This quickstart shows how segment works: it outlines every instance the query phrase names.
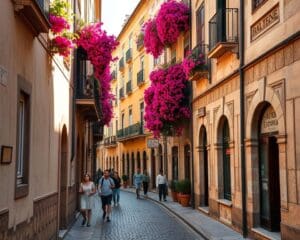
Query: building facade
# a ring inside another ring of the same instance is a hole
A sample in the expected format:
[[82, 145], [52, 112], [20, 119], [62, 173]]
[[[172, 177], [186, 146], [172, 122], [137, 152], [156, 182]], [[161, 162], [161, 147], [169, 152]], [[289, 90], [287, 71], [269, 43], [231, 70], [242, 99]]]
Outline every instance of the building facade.
[[[78, 99], [79, 86], [75, 83], [78, 79], [75, 73], [72, 58], [65, 59], [51, 52], [49, 46], [49, 7], [50, 1], [38, 0], [16, 1], [1, 1], [0, 5], [1, 11], [0, 24], [2, 31], [0, 37], [0, 113], [0, 140], [1, 152], [0, 175], [1, 182], [0, 187], [2, 194], [0, 198], [0, 239], [57, 239], [59, 230], [68, 228], [75, 218], [75, 214], [78, 206], [77, 195], [82, 169], [90, 171], [93, 167], [88, 154], [84, 155], [79, 149], [93, 149], [93, 138], [98, 140], [102, 131], [90, 131], [90, 136], [80, 121], [86, 116], [81, 110], [82, 103]], [[72, 10], [82, 19], [92, 22], [100, 19], [101, 1], [91, 1], [87, 3], [83, 1], [69, 1]]]
[[[298, 51], [300, 23], [299, 13], [300, 5], [298, 1], [235, 1], [192, 1], [192, 47], [194, 52], [201, 47], [208, 58], [207, 65], [208, 72], [200, 71], [192, 77], [193, 87], [193, 120], [194, 130], [193, 139], [195, 207], [241, 232], [246, 228], [248, 235], [257, 239], [272, 239], [277, 237], [283, 239], [298, 239], [300, 235], [300, 222], [296, 216], [300, 209], [299, 202], [299, 190], [297, 161], [299, 149], [297, 141], [299, 133], [296, 123], [298, 118], [297, 101], [299, 94], [299, 84], [297, 80], [299, 61]], [[243, 196], [245, 201], [243, 207]]]
[[155, 179], [161, 168], [164, 171], [169, 179], [179, 179], [190, 178], [191, 174], [191, 166], [190, 161], [191, 147], [189, 123], [186, 126], [181, 137], [167, 137], [164, 142], [163, 138], [156, 141], [153, 136], [144, 126], [144, 111], [145, 107], [144, 98], [144, 92], [150, 85], [149, 74], [155, 69], [171, 62], [175, 63], [183, 59], [184, 53], [184, 46], [190, 44], [189, 32], [181, 36], [171, 49], [166, 49], [160, 57], [155, 59], [150, 55], [146, 53], [143, 44], [143, 26], [147, 21], [155, 16], [163, 1], [140, 1], [133, 13], [127, 20], [118, 37], [119, 45], [113, 55], [119, 59], [112, 68], [113, 70], [112, 90], [115, 95], [115, 100], [113, 104], [114, 110], [114, 117], [109, 126], [105, 127], [104, 132], [104, 140], [100, 144], [97, 151], [98, 167], [102, 169], [113, 169], [117, 170], [122, 174], [128, 175], [131, 185], [133, 175], [137, 169], [146, 170], [150, 176], [151, 186], [155, 188]]

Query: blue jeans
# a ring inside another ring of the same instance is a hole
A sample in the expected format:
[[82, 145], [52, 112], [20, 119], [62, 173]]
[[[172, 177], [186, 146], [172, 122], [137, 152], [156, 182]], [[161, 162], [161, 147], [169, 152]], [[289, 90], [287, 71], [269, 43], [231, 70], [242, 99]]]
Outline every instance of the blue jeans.
[[119, 188], [115, 188], [114, 190], [113, 188], [113, 202], [115, 203], [119, 203], [120, 197], [120, 189]]

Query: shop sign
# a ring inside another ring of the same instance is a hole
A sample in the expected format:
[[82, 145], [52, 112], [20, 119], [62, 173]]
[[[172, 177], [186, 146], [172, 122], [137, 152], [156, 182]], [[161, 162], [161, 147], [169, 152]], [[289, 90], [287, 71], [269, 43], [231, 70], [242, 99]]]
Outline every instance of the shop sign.
[[278, 122], [277, 118], [276, 113], [273, 108], [274, 107], [270, 107], [272, 106], [268, 107], [263, 116], [261, 126], [261, 132], [262, 134], [269, 133], [277, 132], [278, 130]]
[[150, 148], [158, 148], [159, 144], [159, 143], [158, 139], [151, 138], [147, 140], [147, 147]]
[[280, 21], [280, 17], [279, 4], [278, 4], [274, 7], [262, 17], [251, 26], [251, 41], [255, 40], [256, 39], [265, 32], [276, 24]]

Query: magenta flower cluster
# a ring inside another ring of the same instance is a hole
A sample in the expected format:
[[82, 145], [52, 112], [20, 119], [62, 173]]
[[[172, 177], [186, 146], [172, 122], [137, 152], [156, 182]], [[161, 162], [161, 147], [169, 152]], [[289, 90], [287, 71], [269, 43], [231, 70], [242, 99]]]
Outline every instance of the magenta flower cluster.
[[206, 61], [205, 60], [205, 55], [202, 53], [196, 55], [192, 53], [190, 53], [182, 62], [182, 66], [187, 78], [190, 76], [197, 67], [199, 68], [203, 66], [205, 66]]
[[110, 91], [110, 83], [111, 79], [110, 68], [110, 63], [115, 60], [112, 56], [112, 51], [115, 50], [118, 44], [114, 36], [109, 36], [102, 28], [102, 23], [97, 23], [86, 26], [82, 29], [79, 37], [76, 42], [78, 46], [81, 46], [87, 53], [88, 58], [91, 62], [94, 68], [94, 76], [99, 80], [100, 90], [100, 99], [102, 110], [102, 116], [101, 123], [108, 125], [113, 115], [111, 102], [114, 98]]
[[169, 0], [161, 5], [161, 7], [156, 18], [157, 28], [158, 34], [161, 41], [164, 45], [170, 45], [176, 42], [181, 32], [185, 32], [185, 31], [189, 30], [189, 22], [190, 16], [189, 7], [185, 3], [174, 0]]
[[189, 118], [191, 114], [188, 102], [188, 97], [185, 91], [187, 87], [187, 78], [182, 66], [179, 63], [166, 69], [162, 69], [154, 70], [150, 75], [151, 84], [144, 94], [146, 106], [145, 111], [145, 115], [146, 127], [153, 132], [154, 136], [158, 137], [167, 130], [172, 129], [178, 134], [180, 134], [182, 127], [182, 121]]
[[163, 52], [164, 46], [161, 41], [158, 35], [156, 21], [152, 19], [149, 20], [149, 21], [145, 23], [145, 29], [144, 44], [146, 52], [152, 54], [155, 58], [159, 57], [162, 53]]
[[49, 16], [49, 20], [51, 24], [51, 30], [54, 34], [58, 34], [62, 32], [63, 30], [70, 29], [70, 25], [67, 20], [63, 17], [62, 16], [58, 16], [51, 14]]
[[149, 21], [145, 25], [145, 37], [144, 41], [146, 52], [152, 54], [156, 59], [162, 53], [165, 46], [169, 46], [176, 42], [181, 32], [189, 31], [189, 23], [190, 15], [188, 6], [185, 3], [174, 0], [169, 0], [161, 5], [161, 7], [157, 15], [157, 17]]
[[60, 55], [64, 57], [68, 57], [70, 54], [71, 49], [73, 48], [73, 44], [72, 41], [65, 37], [61, 36], [57, 36], [52, 39], [52, 46], [53, 50], [59, 53], [59, 55]]

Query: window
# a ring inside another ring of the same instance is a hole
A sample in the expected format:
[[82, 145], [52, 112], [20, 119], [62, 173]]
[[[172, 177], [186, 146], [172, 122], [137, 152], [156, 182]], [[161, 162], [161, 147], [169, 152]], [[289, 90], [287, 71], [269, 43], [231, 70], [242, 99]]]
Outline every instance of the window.
[[189, 55], [190, 49], [190, 37], [189, 32], [185, 35], [184, 40], [184, 57], [187, 57], [188, 53]]
[[125, 115], [126, 114], [122, 113], [121, 124], [121, 129], [124, 129], [124, 123]]
[[174, 47], [171, 51], [171, 64], [175, 64], [176, 62], [176, 48]]
[[231, 202], [231, 185], [230, 166], [230, 157], [229, 138], [229, 127], [227, 119], [225, 119], [223, 125], [222, 133], [222, 137], [223, 161], [223, 171], [224, 191], [224, 199], [230, 200]]
[[252, 0], [252, 11], [256, 10], [257, 8], [264, 4], [267, 0]]
[[130, 107], [129, 112], [129, 125], [130, 127], [133, 123], [132, 113], [132, 109]]
[[115, 90], [115, 106], [119, 105], [118, 104], [118, 87], [116, 87]]
[[178, 180], [178, 147], [172, 147], [172, 174], [173, 180]]
[[143, 70], [144, 68], [144, 56], [141, 56], [140, 59], [140, 70]]
[[128, 81], [131, 81], [132, 79], [132, 69], [133, 68], [129, 67], [128, 74]]
[[140, 117], [141, 127], [143, 131], [144, 125], [144, 102], [140, 103]]
[[132, 48], [132, 32], [129, 36], [129, 44], [128, 42], [129, 46], [129, 49]]
[[197, 45], [200, 44], [204, 44], [205, 40], [205, 16], [204, 5], [202, 4], [199, 8], [196, 13], [196, 23], [197, 41]]
[[16, 138], [17, 142], [16, 144], [17, 148], [16, 157], [17, 155], [16, 168], [16, 181], [15, 198], [19, 198], [24, 197], [28, 195], [29, 171], [29, 165], [30, 133], [30, 98], [31, 86], [22, 78], [18, 76], [18, 86], [19, 90], [17, 106], [17, 136]]

